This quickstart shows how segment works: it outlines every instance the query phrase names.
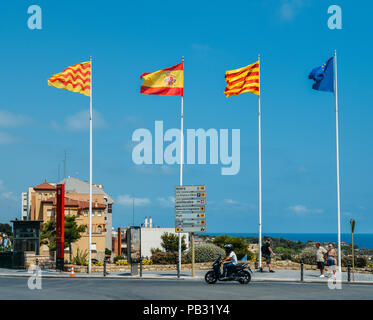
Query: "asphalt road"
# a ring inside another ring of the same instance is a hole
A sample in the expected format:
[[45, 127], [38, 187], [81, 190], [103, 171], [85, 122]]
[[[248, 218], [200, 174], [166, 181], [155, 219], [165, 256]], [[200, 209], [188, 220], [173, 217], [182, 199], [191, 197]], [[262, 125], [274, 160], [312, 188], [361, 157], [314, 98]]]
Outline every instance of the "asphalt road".
[[219, 283], [212, 285], [207, 285], [203, 281], [189, 280], [175, 280], [107, 279], [79, 279], [73, 278], [61, 279], [42, 278], [42, 290], [30, 290], [27, 284], [28, 278], [0, 277], [0, 300], [12, 299], [23, 300], [66, 299], [70, 300], [89, 299], [98, 299], [103, 300], [107, 299], [142, 300], [208, 300], [212, 299], [221, 300], [280, 299], [308, 300], [313, 299], [356, 299], [360, 300], [373, 299], [373, 285], [361, 285], [343, 284], [341, 290], [330, 290], [326, 284], [312, 283], [306, 283], [252, 282], [246, 286], [238, 283]]

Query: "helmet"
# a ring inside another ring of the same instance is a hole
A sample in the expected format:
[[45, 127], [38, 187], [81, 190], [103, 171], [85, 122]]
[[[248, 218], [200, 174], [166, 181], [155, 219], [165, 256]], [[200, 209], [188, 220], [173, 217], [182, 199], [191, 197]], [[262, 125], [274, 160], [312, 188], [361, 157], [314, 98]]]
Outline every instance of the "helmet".
[[224, 248], [226, 252], [230, 253], [234, 249], [232, 244], [227, 244], [223, 246], [225, 247]]

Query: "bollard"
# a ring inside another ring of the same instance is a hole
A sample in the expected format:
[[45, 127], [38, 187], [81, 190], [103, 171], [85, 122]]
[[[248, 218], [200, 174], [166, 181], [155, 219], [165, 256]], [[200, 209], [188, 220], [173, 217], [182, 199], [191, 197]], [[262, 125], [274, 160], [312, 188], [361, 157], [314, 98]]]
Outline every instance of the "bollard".
[[40, 265], [39, 264], [39, 260], [40, 259], [36, 258], [36, 266]]
[[141, 256], [140, 261], [140, 277], [142, 277], [142, 265], [143, 267], [142, 263], [143, 259]]
[[106, 271], [106, 265], [107, 261], [105, 257], [104, 262], [104, 267], [103, 270], [104, 276], [105, 278], [107, 274]]
[[254, 266], [255, 270], [259, 269], [258, 268], [258, 261], [255, 261]]
[[301, 282], [305, 281], [304, 280], [304, 271], [303, 273], [304, 265], [302, 260], [300, 267], [301, 265]]
[[349, 261], [347, 267], [348, 275], [347, 273], [348, 278], [348, 282], [352, 281], [351, 280], [351, 264]]

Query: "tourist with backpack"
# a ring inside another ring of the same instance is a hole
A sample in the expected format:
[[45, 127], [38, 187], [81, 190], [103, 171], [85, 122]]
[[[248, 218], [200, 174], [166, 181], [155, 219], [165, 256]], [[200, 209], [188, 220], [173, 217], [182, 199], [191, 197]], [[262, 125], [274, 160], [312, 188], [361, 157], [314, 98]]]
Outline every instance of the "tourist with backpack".
[[266, 264], [269, 269], [269, 272], [273, 273], [275, 271], [271, 269], [271, 255], [276, 256], [271, 247], [271, 239], [267, 239], [261, 249], [262, 253], [262, 258], [263, 256], [266, 260]]

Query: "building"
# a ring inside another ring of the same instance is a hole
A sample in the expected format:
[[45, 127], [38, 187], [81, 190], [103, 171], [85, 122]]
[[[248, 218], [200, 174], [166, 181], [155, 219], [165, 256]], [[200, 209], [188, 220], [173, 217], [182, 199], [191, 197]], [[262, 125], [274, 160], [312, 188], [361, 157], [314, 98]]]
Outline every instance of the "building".
[[[149, 219], [146, 217], [143, 224], [141, 224], [140, 232], [141, 234], [141, 256], [144, 258], [150, 258], [152, 254], [150, 249], [159, 249], [163, 251], [163, 249], [161, 245], [162, 241], [161, 236], [165, 233], [171, 233], [177, 235], [179, 234], [175, 232], [175, 227], [161, 227], [159, 226], [153, 227], [153, 222], [151, 216]], [[113, 244], [113, 251], [116, 256], [127, 256], [127, 243], [126, 232], [128, 228], [118, 228], [118, 230], [116, 233], [116, 237], [113, 237], [113, 243], [116, 242], [116, 245]], [[188, 249], [189, 245], [189, 233], [181, 233], [181, 236], [185, 236], [185, 242]]]
[[[92, 206], [92, 258], [103, 260], [105, 252], [105, 248], [111, 249], [112, 245], [112, 238], [111, 240], [112, 229], [111, 225], [112, 205], [114, 202], [104, 191], [102, 185], [93, 185]], [[83, 252], [88, 249], [89, 236], [88, 232], [89, 220], [89, 183], [70, 177], [60, 182], [65, 184], [65, 216], [75, 216], [77, 224], [86, 226], [86, 231], [79, 240], [72, 245], [73, 256], [75, 256], [78, 249]], [[29, 188], [29, 194], [28, 215], [28, 220], [42, 220], [45, 222], [55, 219], [56, 205], [56, 184], [45, 182], [37, 186]], [[69, 257], [68, 247], [65, 250], [65, 258]]]
[[[114, 203], [113, 199], [105, 192], [103, 186], [100, 184], [92, 184], [92, 200], [101, 203], [105, 204], [105, 210], [104, 215], [106, 230], [105, 242], [106, 241], [105, 247], [112, 251], [112, 207]], [[71, 199], [89, 201], [89, 183], [86, 181], [82, 181], [76, 178], [69, 177], [58, 183], [61, 184], [65, 184], [65, 195]]]
[[21, 213], [21, 220], [27, 220], [28, 218], [29, 212], [28, 214], [29, 205], [28, 194], [27, 192], [23, 192], [22, 195]]

